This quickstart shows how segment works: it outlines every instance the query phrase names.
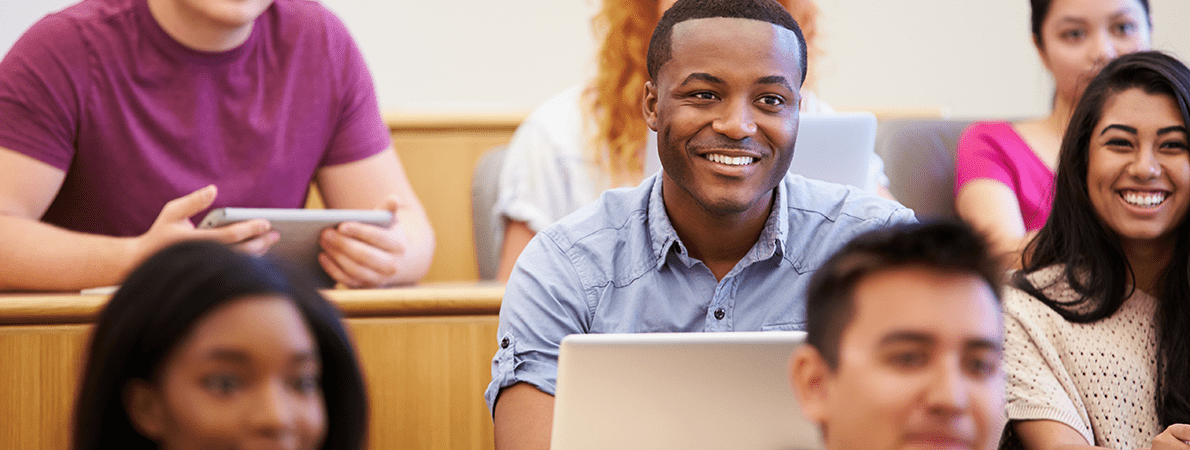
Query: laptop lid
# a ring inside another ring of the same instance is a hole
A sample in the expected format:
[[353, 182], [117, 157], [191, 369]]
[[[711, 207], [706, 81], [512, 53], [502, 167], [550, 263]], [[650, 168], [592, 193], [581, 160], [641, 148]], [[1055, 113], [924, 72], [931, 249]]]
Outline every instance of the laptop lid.
[[561, 345], [552, 434], [552, 450], [619, 449], [683, 449], [784, 450], [821, 448], [818, 428], [803, 418], [789, 383], [788, 369], [791, 352], [804, 341], [804, 332], [735, 332], [721, 333], [588, 334], [566, 336]]
[[808, 178], [850, 185], [871, 191], [869, 170], [874, 152], [877, 123], [875, 115], [869, 112], [846, 112], [848, 113], [801, 114], [799, 129], [790, 171]]

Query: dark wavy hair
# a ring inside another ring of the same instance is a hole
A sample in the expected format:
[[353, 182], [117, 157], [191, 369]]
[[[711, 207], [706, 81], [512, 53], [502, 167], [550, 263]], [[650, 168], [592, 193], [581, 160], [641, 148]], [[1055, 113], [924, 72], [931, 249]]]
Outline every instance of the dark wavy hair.
[[807, 45], [800, 27], [783, 5], [773, 0], [679, 0], [663, 14], [654, 31], [649, 44], [646, 62], [650, 78], [656, 80], [661, 67], [672, 58], [671, 40], [673, 27], [677, 24], [685, 21], [705, 18], [736, 18], [762, 21], [783, 27], [795, 33], [799, 47], [798, 52], [800, 75], [799, 87], [805, 81], [807, 70]]
[[[1035, 45], [1040, 49], [1044, 49], [1044, 42], [1042, 38], [1041, 31], [1043, 24], [1050, 12], [1053, 0], [1030, 0], [1031, 14], [1031, 30]], [[1148, 0], [1136, 0], [1141, 4], [1145, 14], [1146, 22], [1151, 28], [1151, 14]]]
[[[1052, 210], [1047, 222], [1028, 246], [1022, 257], [1023, 269], [1014, 275], [1012, 284], [1038, 299], [1070, 322], [1091, 323], [1112, 316], [1133, 293], [1135, 286], [1127, 286], [1134, 273], [1118, 237], [1101, 219], [1090, 201], [1087, 189], [1090, 141], [1107, 102], [1120, 92], [1136, 88], [1152, 95], [1167, 95], [1179, 106], [1183, 124], [1190, 124], [1190, 70], [1181, 61], [1160, 52], [1148, 51], [1121, 56], [1107, 65], [1089, 84], [1074, 112], [1061, 145]], [[1190, 423], [1190, 384], [1183, 379], [1190, 371], [1190, 346], [1184, 342], [1190, 337], [1190, 222], [1183, 218], [1174, 231], [1176, 241], [1172, 259], [1159, 278], [1159, 306], [1155, 319], [1158, 326], [1158, 379], [1156, 404], [1159, 418], [1165, 426], [1176, 423]], [[1026, 276], [1052, 265], [1065, 265], [1064, 281], [1079, 295], [1075, 301], [1065, 302], [1050, 299], [1042, 292], [1047, 286], [1034, 286]]]
[[807, 289], [806, 323], [807, 343], [817, 349], [832, 370], [837, 368], [839, 355], [838, 347], [843, 333], [854, 315], [854, 290], [862, 279], [875, 273], [908, 266], [921, 266], [942, 272], [967, 273], [980, 277], [998, 297], [1001, 275], [995, 260], [990, 257], [985, 239], [964, 223], [957, 221], [939, 221], [930, 223], [899, 225], [873, 231], [858, 236], [841, 248], [813, 275]]
[[304, 281], [260, 258], [245, 256], [214, 242], [191, 241], [173, 245], [152, 256], [131, 273], [103, 310], [93, 331], [76, 403], [72, 434], [73, 448], [80, 450], [101, 449], [155, 449], [158, 445], [137, 432], [125, 408], [123, 394], [130, 380], [155, 380], [166, 358], [199, 321], [215, 308], [246, 296], [277, 294], [286, 298], [297, 308], [316, 341], [322, 364], [321, 386], [327, 413], [327, 434], [322, 449], [359, 450], [364, 443], [367, 420], [367, 401], [364, 382], [355, 352], [337, 309]]

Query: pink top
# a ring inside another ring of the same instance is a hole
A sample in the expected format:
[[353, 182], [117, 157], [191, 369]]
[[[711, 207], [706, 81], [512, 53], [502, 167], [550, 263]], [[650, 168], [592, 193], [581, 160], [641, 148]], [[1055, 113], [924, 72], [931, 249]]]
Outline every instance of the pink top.
[[316, 1], [276, 0], [255, 21], [251, 35], [241, 46], [225, 52], [199, 52], [174, 41], [152, 18], [145, 0], [87, 0], [44, 18], [28, 30], [0, 62], [0, 146], [25, 155], [67, 172], [60, 190], [41, 220], [71, 230], [103, 235], [132, 236], [146, 232], [165, 203], [213, 182], [220, 191], [214, 206], [301, 208], [311, 179], [320, 167], [344, 164], [376, 154], [389, 146], [390, 138], [377, 107], [374, 89], [363, 59], [343, 24]]
[[1045, 224], [1052, 206], [1054, 174], [1031, 149], [1009, 122], [978, 122], [969, 126], [960, 138], [957, 148], [954, 191], [956, 195], [961, 188], [970, 181], [977, 179], [989, 179], [998, 181], [1009, 187], [1016, 195], [1026, 230], [1031, 231], [1039, 229]]

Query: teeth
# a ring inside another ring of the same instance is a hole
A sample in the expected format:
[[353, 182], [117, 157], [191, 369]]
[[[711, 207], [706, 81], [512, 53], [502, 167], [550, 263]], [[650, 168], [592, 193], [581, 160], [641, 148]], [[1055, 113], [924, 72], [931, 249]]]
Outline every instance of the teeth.
[[1124, 200], [1131, 205], [1143, 207], [1152, 207], [1161, 204], [1165, 199], [1165, 194], [1160, 192], [1152, 193], [1122, 192], [1121, 195]]
[[733, 165], [737, 166], [751, 164], [754, 160], [754, 158], [745, 156], [741, 157], [733, 157], [717, 154], [707, 154], [706, 158], [714, 162], [729, 165]]

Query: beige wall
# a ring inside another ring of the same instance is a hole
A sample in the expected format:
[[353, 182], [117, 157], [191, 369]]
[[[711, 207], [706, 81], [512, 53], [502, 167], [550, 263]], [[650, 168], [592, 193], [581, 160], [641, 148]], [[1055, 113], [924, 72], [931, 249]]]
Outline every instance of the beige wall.
[[[840, 107], [946, 107], [956, 116], [1019, 116], [1046, 113], [1051, 95], [1051, 81], [1041, 66], [1029, 37], [1028, 0], [820, 0], [826, 57], [818, 64], [820, 97]], [[458, 0], [455, 14], [440, 12], [442, 2], [431, 0], [390, 2], [388, 15], [368, 9], [377, 2], [362, 0], [322, 0], [344, 17], [360, 39], [377, 78], [383, 108], [411, 110], [528, 110], [564, 88], [582, 82], [592, 69], [589, 17], [595, 10], [598, 0]], [[1190, 58], [1190, 34], [1183, 31], [1190, 18], [1190, 2], [1183, 0], [1150, 0], [1155, 16], [1154, 46]]]
[[[416, 112], [442, 112], [527, 111], [564, 88], [582, 82], [591, 70], [592, 45], [588, 22], [599, 0], [321, 0], [343, 18], [356, 37], [372, 69], [382, 109]], [[1029, 38], [1027, 0], [820, 0], [826, 57], [816, 66], [822, 78], [818, 90], [824, 100], [839, 107], [947, 107], [954, 115], [974, 117], [1031, 115], [1046, 112], [1051, 93], [1050, 80], [1041, 67]], [[1184, 32], [1190, 13], [1190, 2], [1183, 0], [1151, 0], [1155, 17], [1154, 46], [1190, 59], [1190, 33]], [[35, 18], [71, 2], [64, 0], [0, 2], [0, 49], [6, 49]]]
[[[822, 80], [819, 87], [821, 97], [833, 104], [846, 105], [907, 106], [947, 106], [955, 116], [979, 117], [1036, 115], [1048, 112], [1052, 95], [1052, 81], [1041, 65], [1030, 35], [1028, 0], [819, 0], [823, 13], [823, 26], [828, 34], [824, 44], [828, 54], [819, 69]], [[1183, 29], [1190, 18], [1190, 3], [1185, 0], [1150, 0], [1154, 18], [1153, 47], [1190, 57], [1190, 34]]]

